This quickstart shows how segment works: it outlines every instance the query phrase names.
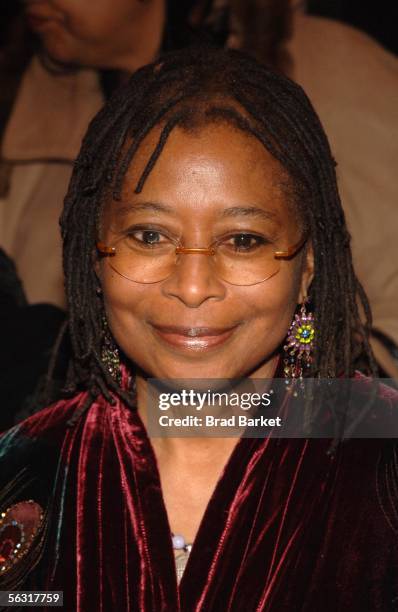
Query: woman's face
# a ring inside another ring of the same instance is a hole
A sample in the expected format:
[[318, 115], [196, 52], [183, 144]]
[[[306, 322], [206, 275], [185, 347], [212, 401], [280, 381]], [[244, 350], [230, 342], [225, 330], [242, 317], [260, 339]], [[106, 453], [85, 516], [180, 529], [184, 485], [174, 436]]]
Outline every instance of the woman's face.
[[124, 69], [130, 71], [153, 60], [158, 50], [163, 29], [165, 0], [25, 0], [27, 20], [30, 26], [37, 34], [50, 57], [61, 62], [95, 67]]
[[[201, 254], [181, 254], [173, 273], [167, 279], [147, 284], [126, 280], [111, 267], [111, 257], [101, 258], [97, 266], [109, 324], [117, 342], [129, 358], [149, 376], [157, 378], [231, 378], [247, 376], [272, 376], [275, 360], [275, 352], [285, 337], [298, 302], [302, 301], [312, 278], [311, 250], [308, 245], [292, 259], [282, 261], [278, 272], [266, 281], [248, 286], [231, 285], [217, 276], [209, 256]], [[125, 180], [121, 202], [106, 203], [102, 219], [101, 240], [110, 245], [117, 243], [136, 226], [153, 229], [160, 234], [150, 234], [150, 240], [163, 240], [163, 234], [179, 238], [185, 247], [207, 247], [215, 237], [243, 232], [263, 233], [287, 246], [295, 245], [302, 236], [302, 229], [286, 193], [286, 178], [279, 165], [256, 139], [226, 125], [210, 125], [191, 135], [178, 127], [173, 130], [141, 193], [135, 194], [134, 189], [145, 165], [159, 138], [159, 130], [155, 130], [145, 139], [134, 159]], [[135, 236], [142, 240], [144, 235], [136, 232]]]

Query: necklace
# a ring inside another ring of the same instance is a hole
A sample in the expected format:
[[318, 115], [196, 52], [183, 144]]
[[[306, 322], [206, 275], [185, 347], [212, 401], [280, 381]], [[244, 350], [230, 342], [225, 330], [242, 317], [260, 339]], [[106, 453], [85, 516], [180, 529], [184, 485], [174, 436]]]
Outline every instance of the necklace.
[[172, 538], [172, 542], [173, 548], [175, 552], [175, 560], [177, 579], [178, 584], [181, 579], [187, 563], [189, 555], [191, 551], [192, 547], [192, 543], [186, 543], [185, 539], [182, 535], [178, 534], [171, 533]]

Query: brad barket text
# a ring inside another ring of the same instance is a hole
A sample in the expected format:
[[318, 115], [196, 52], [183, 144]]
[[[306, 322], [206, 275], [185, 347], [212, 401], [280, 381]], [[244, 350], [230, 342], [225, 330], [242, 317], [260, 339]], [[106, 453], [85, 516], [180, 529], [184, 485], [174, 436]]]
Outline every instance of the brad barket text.
[[159, 416], [159, 425], [162, 427], [179, 427], [183, 428], [190, 427], [208, 427], [215, 428], [220, 427], [224, 428], [245, 427], [282, 427], [282, 422], [281, 417], [267, 418], [263, 416], [253, 417], [249, 417], [245, 415], [233, 415], [224, 418], [207, 415], [204, 417], [190, 415], [180, 418], [173, 417], [166, 415]]

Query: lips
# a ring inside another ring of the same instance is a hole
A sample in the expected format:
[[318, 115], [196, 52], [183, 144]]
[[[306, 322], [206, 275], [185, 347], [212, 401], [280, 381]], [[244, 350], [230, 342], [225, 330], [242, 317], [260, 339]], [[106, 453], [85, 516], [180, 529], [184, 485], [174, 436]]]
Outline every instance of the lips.
[[228, 340], [232, 335], [238, 326], [226, 327], [213, 327], [197, 326], [193, 327], [175, 326], [162, 326], [151, 324], [156, 334], [161, 340], [169, 345], [182, 349], [193, 351], [201, 351], [210, 349], [219, 346]]
[[54, 15], [37, 9], [32, 7], [26, 10], [26, 18], [30, 28], [34, 30], [39, 30], [46, 27], [50, 24], [57, 23], [61, 22], [60, 18]]
[[163, 333], [170, 334], [175, 334], [183, 336], [194, 337], [215, 336], [220, 335], [234, 328], [236, 326], [224, 327], [204, 327], [197, 326], [193, 327], [175, 326], [163, 326], [152, 324], [155, 328]]
[[45, 18], [33, 16], [27, 16], [27, 22], [29, 26], [32, 30], [38, 31], [56, 22], [55, 20], [49, 18]]

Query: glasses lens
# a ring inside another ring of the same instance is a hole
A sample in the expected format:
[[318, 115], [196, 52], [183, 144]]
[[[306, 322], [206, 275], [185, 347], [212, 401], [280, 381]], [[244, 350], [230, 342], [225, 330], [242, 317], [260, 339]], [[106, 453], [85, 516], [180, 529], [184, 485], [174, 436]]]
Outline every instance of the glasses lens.
[[[260, 236], [247, 234], [238, 234], [226, 238], [213, 244], [215, 255], [206, 255], [200, 254], [195, 256], [208, 257], [216, 275], [223, 280], [231, 284], [244, 286], [259, 283], [272, 277], [279, 271], [282, 261], [275, 256], [275, 251], [287, 249], [287, 245], [278, 244], [271, 242]], [[156, 235], [153, 243], [150, 235], [146, 242], [123, 238], [114, 245], [116, 252], [109, 256], [108, 260], [111, 267], [119, 274], [129, 280], [141, 283], [152, 283], [164, 280], [175, 272], [177, 263], [180, 257], [189, 257], [193, 254], [176, 254], [176, 244], [168, 240], [161, 242]]]
[[252, 285], [266, 280], [278, 272], [280, 268], [280, 260], [275, 257], [275, 252], [277, 248], [274, 242], [269, 242], [258, 236], [252, 236], [243, 234], [228, 239], [218, 244], [214, 258], [214, 263], [218, 276], [229, 283], [236, 285]]
[[116, 253], [109, 256], [109, 264], [119, 274], [129, 280], [141, 283], [152, 283], [160, 281], [168, 277], [173, 272], [177, 259], [175, 252], [176, 245], [168, 241], [167, 243], [151, 243], [136, 242], [132, 239], [125, 238], [115, 244]]

